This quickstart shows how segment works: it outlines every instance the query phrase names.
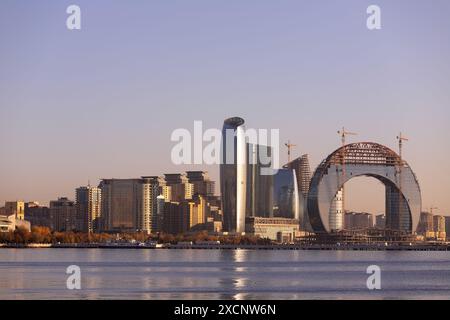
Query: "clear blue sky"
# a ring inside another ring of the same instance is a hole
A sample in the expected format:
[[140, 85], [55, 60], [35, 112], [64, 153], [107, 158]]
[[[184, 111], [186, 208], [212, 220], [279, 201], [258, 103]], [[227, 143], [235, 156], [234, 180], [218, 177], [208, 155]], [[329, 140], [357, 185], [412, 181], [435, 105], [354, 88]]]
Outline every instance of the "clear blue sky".
[[[1, 0], [0, 6], [0, 203], [12, 199], [37, 200], [44, 203], [59, 196], [73, 197], [75, 187], [86, 184], [89, 179], [95, 185], [101, 177], [135, 177], [181, 171], [185, 169], [206, 169], [218, 180], [218, 167], [178, 167], [170, 163], [170, 133], [177, 128], [192, 129], [194, 120], [203, 120], [206, 127], [220, 128], [224, 118], [237, 115], [245, 118], [248, 126], [256, 128], [280, 128], [282, 139], [298, 144], [293, 154], [310, 153], [313, 168], [340, 143], [336, 132], [342, 125], [360, 134], [349, 141], [364, 140], [375, 141], [396, 149], [396, 135], [402, 130], [410, 139], [405, 149], [405, 156], [421, 182], [424, 207], [437, 206], [442, 214], [450, 214], [450, 147], [450, 2], [446, 0], [397, 1], [365, 0], [341, 1], [234, 0], [72, 1], [43, 1]], [[377, 211], [383, 210], [382, 191], [379, 185], [362, 181], [349, 186], [349, 207]], [[370, 31], [366, 28], [366, 7], [371, 4], [380, 5], [382, 12], [382, 30]], [[66, 30], [66, 6], [78, 4], [82, 11], [82, 31]], [[375, 186], [375, 193], [364, 186]]]

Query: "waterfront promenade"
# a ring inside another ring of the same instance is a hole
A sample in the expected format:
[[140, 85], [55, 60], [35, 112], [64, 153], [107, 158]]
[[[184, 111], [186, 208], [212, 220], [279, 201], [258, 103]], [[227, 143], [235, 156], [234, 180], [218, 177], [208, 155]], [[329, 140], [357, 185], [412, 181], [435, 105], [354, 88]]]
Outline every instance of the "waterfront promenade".
[[171, 244], [121, 243], [99, 243], [83, 244], [80, 243], [76, 244], [30, 244], [26, 245], [20, 244], [0, 244], [0, 248], [57, 248], [62, 249], [66, 248], [101, 249], [155, 249], [159, 250], [163, 249], [208, 250], [330, 250], [365, 251], [450, 251], [450, 243], [445, 243], [438, 244], [434, 243], [421, 243], [399, 244], [307, 244], [283, 244], [261, 245], [252, 245], [238, 244], [234, 245], [228, 244], [197, 244], [193, 243]]

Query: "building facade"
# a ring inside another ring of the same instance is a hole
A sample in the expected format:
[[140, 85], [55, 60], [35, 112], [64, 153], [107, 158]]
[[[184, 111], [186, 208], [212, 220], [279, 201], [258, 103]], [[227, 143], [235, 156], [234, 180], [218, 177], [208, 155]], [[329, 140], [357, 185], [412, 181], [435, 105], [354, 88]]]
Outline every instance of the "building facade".
[[3, 232], [12, 232], [18, 229], [23, 229], [27, 231], [31, 231], [31, 225], [29, 221], [22, 219], [17, 219], [15, 214], [7, 216], [3, 215], [0, 215], [0, 233]]
[[54, 229], [53, 220], [52, 216], [49, 208], [45, 206], [41, 206], [36, 202], [30, 202], [25, 204], [25, 219], [29, 221], [32, 226], [38, 226], [47, 227], [52, 230]]
[[142, 214], [139, 214], [138, 225], [140, 230], [142, 230], [148, 233], [156, 233], [160, 231], [161, 217], [160, 216], [161, 212], [158, 211], [158, 198], [162, 192], [162, 188], [165, 184], [164, 180], [157, 176], [149, 176], [145, 177], [142, 177]]
[[[247, 177], [246, 179], [247, 183], [246, 196], [246, 208], [245, 217], [273, 217], [273, 190], [274, 174], [268, 174], [269, 170], [272, 172], [271, 167], [272, 149], [267, 146], [247, 143], [246, 170]], [[267, 170], [267, 172], [263, 172], [263, 170]]]
[[445, 217], [445, 223], [446, 233], [447, 241], [450, 237], [450, 216], [445, 216], [444, 219]]
[[77, 221], [78, 225], [77, 229], [84, 232], [97, 232], [101, 224], [100, 222], [101, 218], [101, 189], [96, 187], [86, 186], [76, 189], [76, 199]]
[[275, 241], [287, 243], [293, 242], [297, 233], [299, 230], [299, 221], [295, 219], [282, 218], [276, 217], [269, 218], [261, 217], [246, 217], [246, 233]]
[[16, 219], [20, 220], [24, 220], [25, 218], [25, 203], [22, 201], [7, 201], [9, 202], [5, 202], [4, 213], [5, 216], [15, 215]]
[[446, 232], [445, 217], [441, 215], [434, 215], [433, 218], [433, 224], [435, 236], [436, 240], [445, 241], [446, 239]]
[[309, 220], [309, 216], [307, 210], [307, 201], [309, 189], [311, 178], [311, 173], [308, 154], [305, 154], [300, 157], [292, 161], [283, 167], [289, 168], [295, 170], [297, 180], [297, 184], [299, 192], [300, 210], [300, 226], [302, 231], [312, 232], [313, 230]]
[[137, 217], [141, 214], [142, 198], [141, 179], [103, 179], [100, 183], [99, 188], [101, 189], [102, 199], [101, 207], [102, 209], [102, 230], [109, 232], [134, 232], [139, 229], [138, 222], [139, 218]]
[[165, 190], [162, 191], [171, 195], [167, 194], [167, 198], [171, 198], [169, 201], [179, 202], [192, 199], [194, 192], [194, 184], [190, 183], [188, 179], [184, 174], [177, 173], [175, 174], [164, 174], [165, 184]]
[[185, 202], [165, 202], [164, 207], [163, 225], [162, 230], [164, 233], [173, 234], [173, 235], [185, 233], [189, 230], [190, 220], [189, 222], [190, 215], [190, 211], [192, 204], [188, 202], [184, 201]]
[[344, 190], [342, 187], [337, 193], [333, 199], [330, 207], [329, 216], [329, 224], [330, 229], [332, 232], [336, 232], [340, 231], [344, 229], [344, 202], [343, 198], [344, 194]]
[[201, 195], [207, 197], [211, 197], [215, 195], [215, 181], [211, 181], [206, 171], [187, 171], [186, 173], [189, 184], [190, 182], [193, 186], [193, 195]]
[[279, 169], [272, 179], [274, 180], [273, 187], [273, 216], [277, 217], [295, 219], [301, 221], [302, 217], [301, 213], [300, 200], [301, 196], [298, 189], [296, 174], [294, 169]]
[[385, 216], [386, 218], [385, 214], [378, 214], [380, 215], [376, 215], [375, 220], [375, 228], [380, 229], [385, 229], [386, 225], [386, 221]]
[[417, 229], [417, 233], [425, 236], [426, 237], [431, 237], [431, 233], [435, 232], [434, 231], [434, 223], [433, 214], [432, 214], [428, 212], [421, 212], [420, 218], [419, 225]]
[[373, 228], [374, 225], [373, 220], [373, 215], [369, 213], [361, 212], [346, 212], [344, 216], [344, 229], [347, 230], [364, 230], [368, 229]]
[[234, 233], [240, 233], [245, 232], [246, 200], [247, 182], [247, 167], [246, 162], [247, 154], [246, 150], [247, 146], [246, 142], [244, 120], [238, 117], [225, 119], [223, 126], [222, 136], [220, 175], [221, 193], [223, 216], [223, 227], [224, 231]]
[[103, 179], [100, 184], [102, 199], [101, 203], [103, 231], [110, 231], [131, 232], [142, 231], [148, 233], [153, 233], [158, 232], [160, 217], [158, 217], [158, 197], [163, 191], [164, 182], [162, 178], [155, 176], [146, 176], [136, 179]]
[[61, 232], [64, 231], [72, 231], [77, 229], [77, 213], [75, 203], [67, 198], [63, 197], [56, 200], [50, 201], [50, 205], [49, 209], [52, 220], [53, 230]]

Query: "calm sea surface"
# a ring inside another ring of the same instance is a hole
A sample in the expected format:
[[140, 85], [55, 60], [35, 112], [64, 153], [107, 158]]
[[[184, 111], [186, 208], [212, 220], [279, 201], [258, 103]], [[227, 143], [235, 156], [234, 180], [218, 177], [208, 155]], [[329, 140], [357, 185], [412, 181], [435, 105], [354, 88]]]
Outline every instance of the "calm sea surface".
[[[427, 299], [450, 299], [450, 252], [388, 252], [344, 251], [269, 251], [235, 250], [182, 250], [108, 249], [0, 249], [0, 299], [234, 299]], [[366, 268], [370, 265], [377, 265], [382, 269], [381, 290], [369, 291], [366, 286]], [[70, 265], [78, 265], [81, 269], [82, 290], [68, 290], [66, 286], [66, 268]]]

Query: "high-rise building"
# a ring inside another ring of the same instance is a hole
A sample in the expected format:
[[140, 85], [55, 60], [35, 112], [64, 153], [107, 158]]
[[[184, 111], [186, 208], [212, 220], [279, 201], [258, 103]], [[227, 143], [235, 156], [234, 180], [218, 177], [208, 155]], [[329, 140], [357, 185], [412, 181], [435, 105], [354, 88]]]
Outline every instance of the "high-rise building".
[[[274, 203], [274, 178], [273, 161], [274, 157], [272, 147], [267, 145], [258, 144], [252, 131], [246, 132], [243, 119], [234, 116], [234, 118], [225, 119], [222, 132], [222, 147], [220, 171], [221, 183], [221, 193], [223, 217], [223, 229], [228, 232], [235, 233], [240, 233], [245, 232], [245, 217], [273, 217]], [[289, 212], [284, 212], [284, 214], [289, 214]]]
[[80, 187], [76, 189], [76, 199], [77, 221], [78, 225], [77, 229], [84, 232], [97, 232], [100, 226], [101, 212], [101, 188], [87, 186]]
[[246, 201], [247, 181], [247, 146], [245, 133], [244, 120], [238, 117], [234, 117], [225, 120], [223, 125], [222, 134], [221, 160], [220, 169], [220, 175], [221, 193], [223, 216], [223, 227], [224, 231], [241, 233], [245, 231]]
[[445, 217], [440, 215], [434, 215], [433, 218], [433, 223], [434, 231], [437, 232], [444, 232], [446, 231], [445, 224]]
[[172, 200], [172, 187], [170, 186], [165, 185], [161, 187], [162, 189], [162, 194], [165, 200], [165, 202], [171, 202]]
[[427, 236], [427, 234], [434, 232], [433, 216], [431, 213], [427, 212], [421, 212], [420, 217], [419, 224], [417, 229], [417, 233], [423, 235]]
[[29, 221], [32, 226], [40, 226], [47, 227], [53, 230], [54, 229], [52, 216], [51, 216], [49, 208], [44, 206], [40, 206], [38, 202], [29, 202], [25, 204], [25, 219]]
[[102, 202], [101, 206], [102, 210], [102, 229], [105, 231], [112, 231], [119, 232], [130, 231], [134, 232], [139, 229], [138, 222], [138, 217], [141, 213], [142, 201], [141, 179], [103, 179], [100, 183], [99, 187], [101, 190], [102, 198]]
[[333, 231], [340, 231], [344, 229], [344, 218], [343, 195], [343, 189], [340, 189], [335, 196], [331, 203], [330, 209], [329, 212], [329, 222], [330, 230]]
[[[397, 186], [388, 183], [385, 187], [386, 211], [386, 225], [390, 226], [391, 229], [398, 230], [407, 230], [411, 224], [410, 220], [411, 220], [408, 206], [408, 202], [401, 193]], [[405, 189], [409, 188], [409, 186], [405, 185], [404, 188]]]
[[296, 177], [295, 170], [291, 169], [279, 169], [277, 173], [273, 176], [274, 181], [273, 196], [273, 216], [276, 217], [287, 218], [299, 220], [304, 217], [301, 216], [300, 198], [300, 194], [298, 190], [297, 181]]
[[57, 199], [59, 200], [50, 201], [50, 206], [49, 211], [53, 221], [53, 229], [56, 231], [71, 231], [76, 230], [77, 226], [77, 213], [74, 200], [72, 201], [64, 197], [62, 197]]
[[445, 223], [446, 237], [449, 238], [450, 238], [450, 216], [445, 216]]
[[[170, 186], [170, 201], [179, 202], [192, 199], [194, 192], [194, 185], [188, 181], [188, 178], [183, 174], [175, 173], [177, 174], [164, 174], [165, 180], [165, 187]], [[167, 189], [164, 191], [167, 192]]]
[[385, 229], [386, 227], [386, 218], [385, 214], [378, 214], [380, 215], [376, 215], [375, 220], [375, 228], [380, 229]]
[[[246, 217], [273, 217], [273, 183], [274, 175], [269, 173], [271, 170], [272, 149], [270, 147], [262, 145], [247, 143], [247, 167], [246, 171], [247, 175], [246, 206]], [[263, 170], [267, 170], [267, 172], [263, 172]]]
[[179, 202], [163, 202], [165, 200], [161, 197], [162, 203], [160, 204], [164, 206], [164, 212], [162, 220], [162, 231], [171, 234], [178, 234], [187, 232], [191, 230], [199, 231], [206, 230], [207, 226], [206, 225], [207, 219], [210, 214], [210, 206], [205, 196], [199, 195], [195, 195], [193, 200], [186, 200]]
[[186, 174], [187, 174], [188, 182], [193, 185], [193, 195], [200, 195], [210, 197], [215, 195], [215, 181], [211, 181], [209, 177], [207, 172], [203, 171], [187, 171]]
[[24, 220], [25, 212], [25, 203], [22, 201], [9, 201], [5, 203], [4, 212], [5, 216], [15, 215], [16, 220]]
[[164, 208], [166, 201], [166, 200], [162, 194], [157, 197], [157, 202], [156, 221], [156, 227], [153, 233], [162, 231], [164, 214]]
[[164, 183], [163, 179], [157, 176], [150, 176], [148, 177], [142, 177], [142, 189], [143, 193], [142, 206], [142, 214], [139, 215], [139, 219], [138, 224], [140, 229], [149, 233], [154, 233], [159, 232], [160, 223], [160, 219], [158, 211], [158, 198], [161, 194]]
[[181, 202], [165, 202], [164, 207], [163, 226], [162, 231], [166, 233], [173, 234], [179, 234], [187, 232], [189, 230], [190, 222], [190, 213], [193, 203], [186, 201]]
[[102, 196], [102, 215], [103, 229], [107, 231], [143, 231], [148, 233], [157, 232], [158, 225], [157, 210], [158, 209], [157, 198], [161, 193], [164, 184], [161, 178], [154, 176], [147, 176], [139, 179], [105, 179], [101, 181], [100, 185]]
[[297, 183], [299, 192], [299, 197], [301, 208], [300, 227], [303, 231], [312, 232], [312, 227], [309, 218], [307, 208], [307, 201], [309, 189], [311, 178], [311, 173], [308, 154], [305, 154], [300, 157], [296, 159], [285, 165], [285, 167], [295, 170], [296, 175], [297, 179]]
[[433, 222], [435, 237], [438, 240], [445, 240], [446, 238], [446, 232], [445, 217], [441, 215], [434, 215], [433, 218]]
[[190, 215], [189, 227], [190, 229], [196, 226], [197, 225], [201, 225], [205, 223], [206, 222], [207, 214], [209, 207], [205, 197], [201, 195], [196, 195], [192, 203], [193, 205], [191, 206]]
[[286, 167], [293, 169], [296, 171], [297, 182], [300, 193], [306, 197], [308, 196], [309, 186], [311, 178], [311, 172], [309, 162], [309, 158], [308, 154], [305, 154], [300, 157], [292, 161], [285, 166]]

